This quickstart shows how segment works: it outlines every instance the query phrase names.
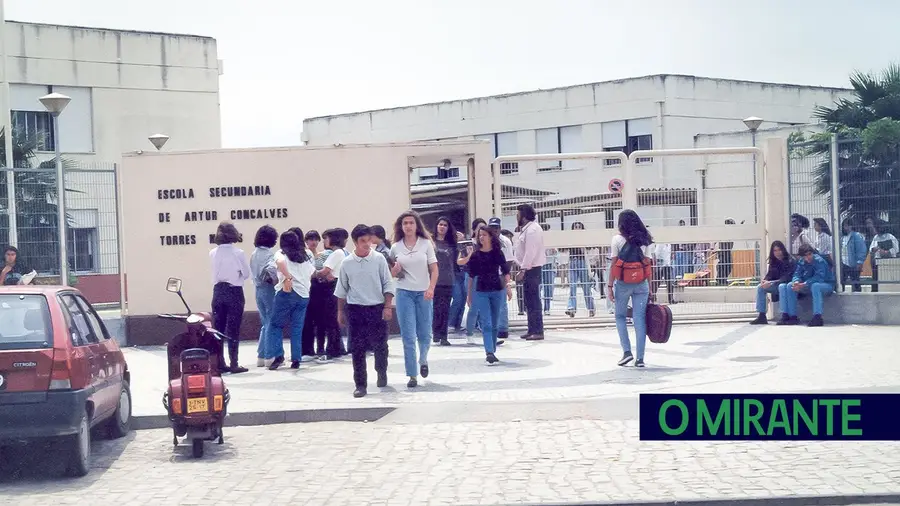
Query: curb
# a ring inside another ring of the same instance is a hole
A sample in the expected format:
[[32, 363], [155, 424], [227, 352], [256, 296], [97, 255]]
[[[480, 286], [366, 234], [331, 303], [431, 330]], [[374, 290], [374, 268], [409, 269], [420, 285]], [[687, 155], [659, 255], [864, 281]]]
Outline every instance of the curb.
[[[226, 416], [225, 427], [250, 426], [257, 426], [292, 423], [339, 422], [375, 422], [397, 409], [393, 407], [371, 407], [367, 408], [322, 409], [273, 411], [243, 412], [231, 413]], [[131, 430], [143, 430], [171, 428], [171, 424], [166, 415], [152, 415], [148, 416], [132, 416]]]
[[845, 506], [865, 504], [900, 504], [900, 493], [896, 494], [863, 494], [810, 496], [806, 495], [724, 499], [708, 499], [653, 501], [608, 501], [586, 502], [551, 503], [533, 504], [529, 506], [598, 506], [617, 505], [640, 506], [782, 506], [803, 506], [810, 505], [833, 506]]

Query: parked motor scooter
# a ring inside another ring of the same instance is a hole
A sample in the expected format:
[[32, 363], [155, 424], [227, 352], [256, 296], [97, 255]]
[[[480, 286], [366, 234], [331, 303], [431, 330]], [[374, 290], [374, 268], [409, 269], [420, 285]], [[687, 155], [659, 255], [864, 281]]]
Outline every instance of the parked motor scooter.
[[192, 443], [192, 455], [197, 458], [203, 457], [205, 441], [218, 439], [218, 444], [224, 444], [223, 427], [230, 395], [221, 376], [218, 359], [222, 349], [221, 342], [230, 338], [212, 328], [210, 313], [192, 313], [181, 292], [181, 279], [169, 278], [166, 290], [179, 295], [187, 310], [186, 315], [158, 314], [160, 318], [184, 321], [187, 325], [186, 331], [173, 337], [167, 345], [168, 372], [169, 386], [162, 401], [174, 430], [173, 443], [177, 447], [179, 436]]

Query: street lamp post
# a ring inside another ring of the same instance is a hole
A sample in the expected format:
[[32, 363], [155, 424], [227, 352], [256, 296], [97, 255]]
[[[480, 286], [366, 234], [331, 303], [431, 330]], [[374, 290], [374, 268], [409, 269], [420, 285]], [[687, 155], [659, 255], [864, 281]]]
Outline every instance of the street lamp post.
[[59, 241], [60, 281], [60, 285], [64, 286], [68, 285], [69, 273], [67, 258], [67, 238], [66, 229], [67, 223], [65, 201], [65, 176], [61, 156], [59, 132], [59, 116], [65, 109], [71, 100], [68, 96], [57, 93], [52, 93], [38, 99], [51, 115], [53, 120], [53, 126], [57, 183], [57, 214]]
[[169, 140], [169, 136], [164, 134], [158, 133], [160, 134], [155, 134], [148, 137], [148, 139], [156, 148], [159, 152], [167, 142]]
[[[754, 190], [753, 194], [754, 208], [754, 223], [758, 223], [758, 199], [757, 192], [760, 190], [757, 186], [757, 156], [754, 152], [753, 157], [753, 167], [752, 171]], [[756, 148], [756, 133], [763, 121], [761, 118], [752, 116], [742, 120], [746, 127], [750, 130], [752, 146]]]

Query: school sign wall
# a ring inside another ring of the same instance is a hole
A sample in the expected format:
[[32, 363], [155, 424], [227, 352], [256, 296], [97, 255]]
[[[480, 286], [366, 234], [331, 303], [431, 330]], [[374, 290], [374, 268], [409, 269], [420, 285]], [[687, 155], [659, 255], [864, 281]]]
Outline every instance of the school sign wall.
[[[358, 223], [379, 224], [390, 229], [396, 216], [410, 207], [409, 174], [410, 160], [435, 160], [435, 166], [448, 157], [474, 159], [469, 176], [469, 206], [472, 215], [487, 216], [491, 213], [491, 145], [485, 141], [451, 141], [443, 142], [310, 148], [306, 147], [162, 153], [125, 154], [119, 169], [120, 214], [124, 293], [123, 311], [128, 344], [162, 344], [180, 327], [154, 316], [159, 313], [185, 311], [179, 300], [164, 291], [168, 277], [182, 278], [185, 298], [194, 311], [209, 311], [212, 291], [209, 256], [217, 225], [222, 221], [231, 221], [244, 236], [240, 246], [249, 257], [253, 249], [253, 238], [259, 226], [270, 224], [280, 232], [298, 226], [304, 230], [343, 227], [349, 230]], [[245, 285], [246, 313], [242, 337], [255, 337], [258, 333], [254, 286], [249, 282]]]

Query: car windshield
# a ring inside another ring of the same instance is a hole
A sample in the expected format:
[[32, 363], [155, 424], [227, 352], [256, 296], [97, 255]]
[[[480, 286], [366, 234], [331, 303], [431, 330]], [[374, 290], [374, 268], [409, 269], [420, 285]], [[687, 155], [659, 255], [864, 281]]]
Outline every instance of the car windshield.
[[0, 295], [0, 349], [45, 348], [52, 347], [52, 338], [49, 309], [46, 299], [43, 295]]

